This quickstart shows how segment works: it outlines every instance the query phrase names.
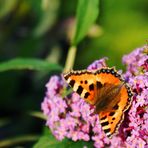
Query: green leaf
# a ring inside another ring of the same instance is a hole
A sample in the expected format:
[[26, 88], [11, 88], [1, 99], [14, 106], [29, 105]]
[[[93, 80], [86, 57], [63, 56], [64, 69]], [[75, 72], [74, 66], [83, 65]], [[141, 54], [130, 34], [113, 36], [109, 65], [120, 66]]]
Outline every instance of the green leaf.
[[39, 136], [37, 135], [24, 135], [22, 136], [9, 138], [9, 139], [0, 140], [0, 147], [10, 147], [17, 144], [17, 145], [21, 143], [25, 143], [35, 141], [39, 139]]
[[75, 142], [71, 140], [67, 139], [65, 139], [61, 141], [56, 140], [55, 138], [51, 133], [51, 132], [48, 133], [47, 131], [46, 134], [39, 139], [39, 141], [35, 144], [33, 148], [42, 148], [40, 147], [45, 148], [50, 148], [48, 147], [56, 148], [60, 148], [58, 147], [63, 148], [84, 148], [82, 147], [87, 146], [87, 148], [91, 148], [93, 147], [93, 143], [92, 142], [78, 141]]
[[76, 142], [69, 140], [68, 141], [67, 139], [65, 148], [69, 147], [70, 148], [83, 148], [85, 146], [88, 148], [93, 148], [93, 142], [91, 141], [85, 142], [87, 141], [76, 141]]
[[42, 148], [40, 147], [44, 148], [48, 148], [52, 147], [55, 148], [55, 144], [56, 146], [59, 142], [54, 139], [53, 137], [47, 136], [42, 136], [39, 140], [33, 147], [34, 148]]
[[41, 112], [37, 111], [33, 111], [29, 114], [32, 116], [45, 120], [47, 120], [47, 117]]
[[74, 37], [72, 41], [73, 46], [74, 45], [77, 45], [84, 37], [87, 33], [92, 24], [94, 23], [98, 15], [99, 11], [99, 0], [79, 0], [78, 3], [77, 10], [76, 21], [77, 19], [76, 25], [76, 29]]
[[42, 60], [38, 59], [28, 58], [16, 58], [18, 59], [14, 59], [4, 62], [0, 63], [0, 72], [11, 70], [21, 70], [25, 69], [32, 70], [45, 71], [60, 70], [61, 72], [62, 68], [62, 67], [56, 64], [47, 62], [47, 61]]

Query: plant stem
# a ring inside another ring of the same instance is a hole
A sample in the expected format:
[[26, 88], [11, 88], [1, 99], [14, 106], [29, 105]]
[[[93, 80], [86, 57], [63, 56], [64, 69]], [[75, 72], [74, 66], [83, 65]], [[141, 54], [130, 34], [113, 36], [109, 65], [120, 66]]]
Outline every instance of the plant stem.
[[66, 61], [65, 65], [64, 72], [66, 72], [72, 69], [74, 64], [76, 54], [77, 48], [75, 46], [71, 46], [69, 49]]

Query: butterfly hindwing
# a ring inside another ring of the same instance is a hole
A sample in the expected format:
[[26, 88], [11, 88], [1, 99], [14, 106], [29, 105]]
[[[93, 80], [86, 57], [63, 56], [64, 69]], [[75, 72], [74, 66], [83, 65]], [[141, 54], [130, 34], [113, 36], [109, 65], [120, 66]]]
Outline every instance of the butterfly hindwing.
[[[129, 107], [131, 103], [132, 99], [132, 93], [130, 88], [124, 81], [120, 74], [117, 73], [115, 69], [111, 68], [103, 68], [105, 69], [98, 70], [97, 75], [96, 75], [101, 82], [103, 83], [101, 84], [106, 84], [108, 83], [113, 85], [117, 85], [117, 86], [123, 83], [123, 82], [125, 83], [122, 87], [119, 93], [114, 99], [113, 104], [117, 99], [118, 103], [114, 104], [115, 105], [108, 104], [108, 109], [111, 111], [103, 111], [99, 113], [99, 117], [102, 128], [108, 137], [112, 137], [113, 134], [116, 133], [120, 125], [124, 118], [124, 113]], [[105, 87], [104, 90], [105, 92]], [[112, 109], [111, 107], [112, 105]]]

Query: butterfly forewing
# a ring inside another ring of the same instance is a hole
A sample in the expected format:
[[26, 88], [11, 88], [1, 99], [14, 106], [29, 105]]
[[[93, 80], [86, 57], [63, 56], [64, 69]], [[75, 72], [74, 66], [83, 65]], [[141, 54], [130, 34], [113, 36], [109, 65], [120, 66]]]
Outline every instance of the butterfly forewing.
[[81, 97], [85, 99], [85, 101], [89, 103], [90, 104], [94, 105], [96, 101], [95, 99], [96, 87], [96, 79], [93, 71], [90, 71], [84, 70], [82, 71], [72, 71], [68, 73], [64, 74], [64, 77], [68, 84], [72, 87], [74, 91], [78, 93]]

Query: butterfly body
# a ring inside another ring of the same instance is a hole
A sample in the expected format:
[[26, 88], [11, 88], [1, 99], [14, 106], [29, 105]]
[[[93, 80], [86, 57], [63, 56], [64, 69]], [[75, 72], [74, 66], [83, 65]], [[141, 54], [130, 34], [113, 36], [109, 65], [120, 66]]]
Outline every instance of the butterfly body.
[[118, 74], [114, 68], [107, 68], [105, 67], [95, 71], [81, 70], [83, 71], [71, 71], [68, 73], [64, 74], [64, 77], [67, 82], [73, 89], [76, 92], [88, 103], [95, 106], [95, 113], [99, 115], [100, 122], [102, 126], [102, 128], [108, 137], [110, 137], [115, 133], [116, 133], [124, 117], [124, 113], [129, 107], [131, 103], [132, 99], [132, 93], [130, 88], [125, 82], [121, 76], [122, 75]]

